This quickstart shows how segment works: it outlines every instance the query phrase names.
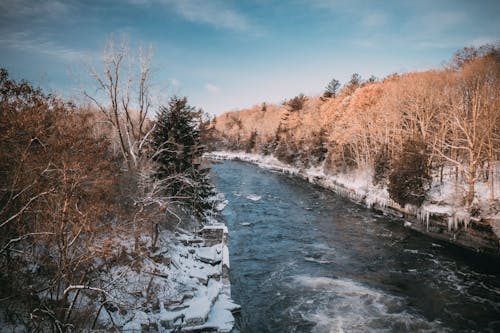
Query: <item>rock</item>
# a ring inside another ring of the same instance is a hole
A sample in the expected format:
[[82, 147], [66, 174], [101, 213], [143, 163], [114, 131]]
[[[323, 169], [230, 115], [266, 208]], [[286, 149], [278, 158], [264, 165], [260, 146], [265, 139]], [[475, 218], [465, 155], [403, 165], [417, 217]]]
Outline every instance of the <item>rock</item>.
[[491, 227], [496, 236], [500, 239], [500, 218], [494, 218], [490, 220]]
[[201, 261], [202, 262], [214, 265], [221, 263], [222, 259], [222, 248], [221, 244], [216, 244], [216, 245], [209, 247], [202, 247], [198, 249], [197, 250], [197, 259]]

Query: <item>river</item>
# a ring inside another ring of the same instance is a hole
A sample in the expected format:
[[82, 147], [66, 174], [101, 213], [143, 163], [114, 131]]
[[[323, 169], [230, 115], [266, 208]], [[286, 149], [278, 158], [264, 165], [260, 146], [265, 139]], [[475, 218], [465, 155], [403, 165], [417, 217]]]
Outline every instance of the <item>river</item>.
[[228, 226], [232, 292], [233, 299], [243, 307], [237, 324], [240, 330], [247, 333], [282, 332], [500, 332], [500, 273], [499, 262], [426, 237], [402, 226], [402, 221], [381, 215], [298, 178], [261, 169], [251, 164], [234, 161], [227, 161], [212, 166], [212, 177], [219, 192], [223, 192], [229, 202], [222, 214]]

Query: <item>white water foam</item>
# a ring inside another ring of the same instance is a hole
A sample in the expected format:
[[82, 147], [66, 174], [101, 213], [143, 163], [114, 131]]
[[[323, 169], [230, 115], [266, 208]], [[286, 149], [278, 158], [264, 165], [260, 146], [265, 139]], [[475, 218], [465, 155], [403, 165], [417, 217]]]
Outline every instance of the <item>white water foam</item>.
[[316, 259], [318, 258], [310, 257], [304, 257], [304, 260], [310, 262], [312, 262], [320, 264], [329, 264], [335, 262], [331, 260]]
[[[314, 277], [306, 275], [300, 275], [293, 278], [293, 287], [302, 289], [301, 294], [303, 298], [289, 311], [293, 314], [300, 316], [304, 319], [316, 323], [311, 332], [373, 332], [412, 331], [425, 332], [444, 331], [437, 322], [428, 322], [423, 318], [407, 312], [404, 298], [386, 294], [375, 289], [370, 288], [359, 283], [348, 279], [335, 279], [327, 277]], [[314, 295], [315, 303], [311, 304], [307, 302]]]
[[258, 195], [254, 194], [251, 194], [245, 197], [248, 199], [254, 201], [259, 201], [262, 197]]

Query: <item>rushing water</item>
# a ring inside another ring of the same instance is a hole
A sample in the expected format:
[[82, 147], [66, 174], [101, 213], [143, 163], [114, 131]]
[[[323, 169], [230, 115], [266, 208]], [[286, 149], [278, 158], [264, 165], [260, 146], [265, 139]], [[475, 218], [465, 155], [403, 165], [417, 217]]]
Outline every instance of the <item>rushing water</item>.
[[224, 193], [229, 202], [223, 213], [229, 228], [230, 242], [232, 296], [242, 306], [239, 327], [242, 332], [495, 332], [500, 332], [500, 273], [498, 261], [478, 256], [426, 237], [403, 227], [401, 221], [382, 216], [318, 187], [296, 178], [260, 169], [255, 166], [239, 162], [228, 161], [212, 166], [214, 180], [219, 191]]

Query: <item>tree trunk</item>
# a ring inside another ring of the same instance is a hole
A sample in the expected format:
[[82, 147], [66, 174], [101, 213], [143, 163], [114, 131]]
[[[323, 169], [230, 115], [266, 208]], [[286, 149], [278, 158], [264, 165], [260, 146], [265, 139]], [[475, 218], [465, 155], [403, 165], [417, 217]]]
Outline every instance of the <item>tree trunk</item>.
[[495, 200], [495, 182], [494, 178], [495, 174], [495, 165], [493, 159], [490, 159], [489, 166], [489, 176], [490, 194], [490, 198], [491, 200]]
[[475, 183], [476, 163], [472, 160], [469, 164], [468, 188], [466, 199], [466, 201], [467, 207], [471, 207], [474, 198], [475, 192]]

